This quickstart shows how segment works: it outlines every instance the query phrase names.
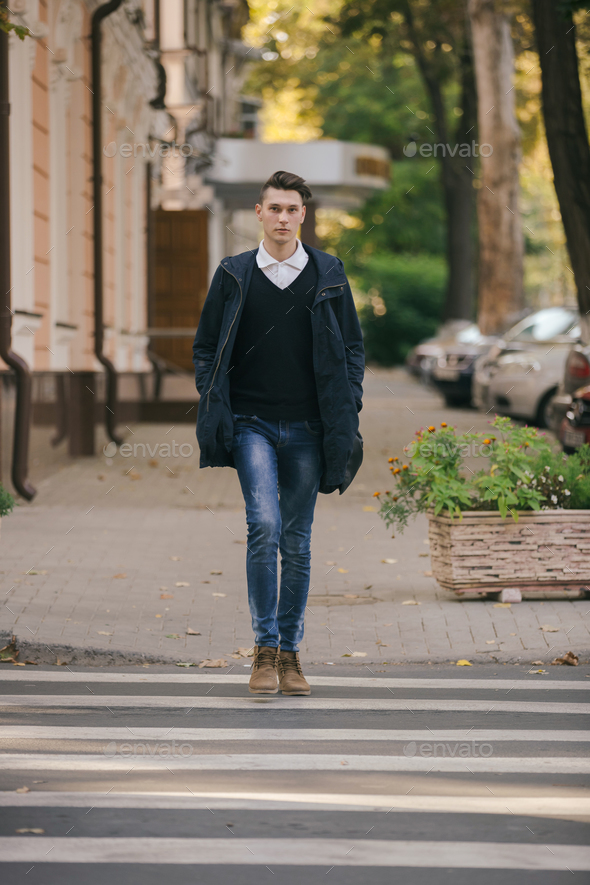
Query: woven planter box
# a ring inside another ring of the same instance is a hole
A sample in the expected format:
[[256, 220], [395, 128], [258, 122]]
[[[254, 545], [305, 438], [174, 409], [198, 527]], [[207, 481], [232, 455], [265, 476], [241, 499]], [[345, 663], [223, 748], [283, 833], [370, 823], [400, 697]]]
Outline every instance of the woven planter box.
[[477, 511], [464, 511], [462, 519], [429, 515], [429, 540], [433, 575], [441, 586], [458, 594], [501, 591], [504, 587], [515, 587], [522, 590], [543, 592], [547, 590], [580, 589], [586, 596], [590, 595], [590, 510], [571, 510], [567, 511], [518, 512], [518, 523], [510, 516], [504, 519], [497, 512]]

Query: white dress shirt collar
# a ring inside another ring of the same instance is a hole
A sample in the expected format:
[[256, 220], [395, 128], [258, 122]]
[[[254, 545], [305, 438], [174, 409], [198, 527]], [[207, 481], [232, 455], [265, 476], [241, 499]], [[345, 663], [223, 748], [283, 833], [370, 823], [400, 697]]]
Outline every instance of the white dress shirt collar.
[[281, 262], [271, 256], [266, 249], [262, 240], [260, 243], [256, 258], [258, 267], [262, 269], [270, 267], [274, 265], [288, 265], [300, 271], [304, 268], [308, 260], [308, 256], [300, 240], [296, 238], [297, 247], [293, 255]]

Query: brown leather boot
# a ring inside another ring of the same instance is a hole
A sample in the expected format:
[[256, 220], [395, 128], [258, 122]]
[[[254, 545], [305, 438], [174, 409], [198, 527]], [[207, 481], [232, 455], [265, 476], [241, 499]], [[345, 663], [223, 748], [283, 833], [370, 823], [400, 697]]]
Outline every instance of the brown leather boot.
[[277, 660], [278, 671], [279, 675], [279, 687], [284, 695], [311, 695], [311, 689], [303, 674], [299, 660], [299, 656], [297, 652], [280, 649]]
[[249, 682], [249, 691], [252, 693], [278, 693], [278, 688], [276, 664], [278, 647], [255, 646], [253, 659], [251, 676]]

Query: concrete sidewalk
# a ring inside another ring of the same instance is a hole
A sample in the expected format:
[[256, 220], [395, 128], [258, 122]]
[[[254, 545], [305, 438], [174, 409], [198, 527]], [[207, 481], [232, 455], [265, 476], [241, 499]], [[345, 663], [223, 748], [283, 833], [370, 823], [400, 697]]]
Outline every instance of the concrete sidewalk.
[[[15, 634], [52, 658], [64, 647], [128, 654], [142, 653], [180, 662], [224, 657], [253, 644], [245, 581], [245, 513], [236, 472], [230, 468], [200, 469], [193, 426], [131, 425], [127, 434], [132, 454], [78, 460], [39, 481], [37, 498], [2, 521], [1, 636]], [[487, 418], [475, 412], [445, 409], [438, 396], [409, 378], [403, 370], [367, 369], [361, 427], [365, 442], [365, 463], [346, 495], [319, 496], [312, 537], [312, 584], [301, 656], [303, 661], [343, 663], [450, 661], [549, 661], [570, 649], [585, 660], [589, 652], [588, 601], [564, 598], [529, 599], [507, 608], [480, 599], [462, 600], [440, 589], [430, 574], [426, 519], [420, 519], [394, 540], [378, 514], [373, 492], [390, 486], [387, 457], [400, 453], [419, 427], [445, 420], [463, 430], [487, 428]], [[552, 625], [558, 632], [544, 632], [541, 625]], [[189, 628], [201, 635], [186, 635]]]

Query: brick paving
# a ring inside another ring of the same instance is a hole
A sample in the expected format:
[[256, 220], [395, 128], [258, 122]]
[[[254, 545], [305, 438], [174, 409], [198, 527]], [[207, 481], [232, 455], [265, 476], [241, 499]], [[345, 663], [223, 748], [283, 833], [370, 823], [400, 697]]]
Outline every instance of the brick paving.
[[[154, 655], [182, 662], [224, 657], [253, 643], [247, 600], [245, 572], [245, 512], [236, 472], [231, 468], [199, 469], [194, 426], [141, 425], [130, 425], [126, 440], [137, 447], [134, 454], [69, 460], [58, 451], [44, 458], [50, 432], [35, 431], [32, 463], [38, 465], [37, 498], [2, 521], [0, 591], [3, 602], [0, 631], [50, 648], [60, 646]], [[588, 624], [589, 601], [561, 597], [530, 599], [504, 609], [482, 599], [459, 599], [441, 589], [430, 575], [426, 520], [422, 517], [395, 539], [379, 517], [372, 493], [390, 482], [387, 457], [400, 453], [418, 427], [446, 420], [463, 430], [487, 428], [487, 419], [475, 411], [446, 409], [438, 396], [399, 370], [367, 369], [361, 427], [365, 442], [365, 461], [352, 487], [343, 495], [319, 496], [312, 537], [312, 577], [305, 636], [301, 649], [303, 661], [345, 663], [445, 661], [546, 661], [570, 649], [586, 660], [590, 648]], [[544, 632], [540, 626], [550, 624], [559, 632]], [[187, 628], [200, 632], [198, 636], [186, 635]], [[159, 446], [169, 444], [170, 457]]]

